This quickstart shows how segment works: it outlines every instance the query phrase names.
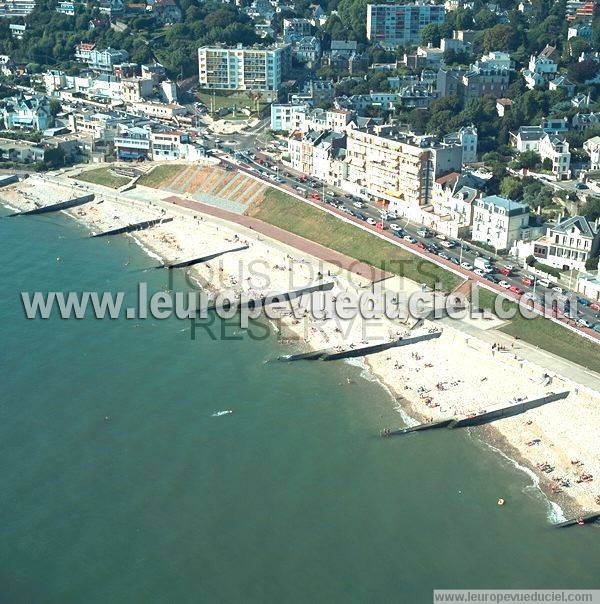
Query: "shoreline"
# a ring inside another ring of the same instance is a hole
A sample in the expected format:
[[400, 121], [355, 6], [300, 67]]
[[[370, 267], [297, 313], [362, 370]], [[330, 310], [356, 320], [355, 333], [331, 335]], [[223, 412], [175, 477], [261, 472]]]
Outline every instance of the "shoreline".
[[[500, 373], [497, 380], [502, 381], [509, 368], [514, 375], [515, 384], [513, 393], [524, 390], [528, 378], [531, 392], [541, 392], [540, 384], [534, 389], [532, 377], [540, 368], [525, 360], [499, 355], [490, 363], [488, 345], [480, 340], [474, 344], [475, 337], [467, 337], [451, 327], [443, 324], [443, 344], [421, 344], [403, 350], [399, 349], [350, 360], [351, 364], [358, 364], [383, 387], [390, 396], [403, 421], [409, 421], [437, 419], [450, 408], [462, 413], [472, 405], [480, 404], [478, 400], [468, 401], [454, 401], [446, 395], [443, 401], [437, 402], [437, 396], [444, 393], [435, 393], [436, 407], [423, 406], [423, 392], [411, 387], [415, 375], [427, 373], [426, 368], [433, 369], [445, 378], [447, 370], [435, 367], [439, 359], [451, 360], [454, 347], [484, 364], [482, 357], [487, 357], [485, 371]], [[191, 210], [173, 206], [168, 212], [176, 217], [170, 224], [129, 235], [143, 252], [164, 262], [175, 261], [185, 248], [197, 249], [199, 242], [195, 237], [202, 231], [208, 245], [220, 244], [229, 237], [251, 237], [241, 227], [210, 216], [203, 217], [199, 222], [190, 216]], [[523, 416], [504, 420], [506, 428], [496, 425], [487, 425], [477, 438], [488, 447], [498, 452], [514, 465], [537, 479], [540, 483], [531, 485], [539, 489], [555, 513], [557, 504], [563, 513], [576, 514], [582, 513], [590, 497], [584, 495], [584, 489], [575, 489], [579, 492], [573, 495], [564, 489], [558, 493], [552, 493], [553, 482], [549, 475], [535, 470], [535, 447], [530, 448], [532, 454], [517, 445], [515, 439], [524, 436]], [[340, 338], [326, 321], [319, 325], [307, 319], [295, 323], [290, 313], [283, 312], [274, 329], [279, 331], [279, 339], [287, 345], [313, 350], [339, 343]], [[104, 222], [124, 213], [129, 222], [138, 216], [147, 217], [150, 206], [141, 209], [123, 198], [122, 204], [106, 199], [102, 202], [103, 209], [98, 210], [98, 200], [63, 212], [89, 229], [115, 226]], [[260, 284], [247, 284], [235, 275], [235, 261], [225, 258], [219, 261], [194, 266], [189, 272], [200, 288], [205, 287], [214, 291], [230, 285], [241, 293], [260, 292]], [[289, 246], [260, 235], [251, 244], [250, 255], [278, 262], [268, 269], [274, 281], [282, 275], [273, 272], [278, 268], [282, 271], [286, 253], [292, 280], [299, 273], [304, 281], [314, 278], [314, 265], [307, 271], [307, 264], [313, 265], [317, 259], [311, 257], [297, 265], [290, 259]], [[358, 286], [340, 272], [333, 277], [339, 289]], [[570, 391], [575, 387], [577, 398], [582, 396], [580, 391], [585, 390], [555, 374], [556, 381], [562, 382]], [[456, 397], [463, 391], [470, 393], [466, 378], [458, 373], [463, 379], [457, 380]], [[382, 338], [401, 325], [389, 323], [382, 326], [378, 333]], [[540, 416], [561, 415], [554, 409], [540, 411]], [[423, 376], [420, 387], [425, 388], [436, 382]], [[536, 429], [544, 432], [544, 421], [527, 432], [537, 435]], [[0, 191], [0, 202], [5, 206], [4, 191], [13, 187], [19, 189], [18, 184]], [[297, 337], [288, 341], [284, 336], [287, 329]], [[598, 393], [585, 392], [585, 396], [591, 396], [599, 402]], [[399, 376], [397, 369], [406, 365], [411, 366]], [[589, 469], [587, 457], [585, 469], [598, 476], [598, 472]], [[427, 365], [419, 362], [427, 357], [432, 361]], [[341, 338], [341, 345], [353, 340]], [[416, 351], [418, 358], [407, 359]], [[460, 366], [455, 370], [463, 372], [467, 369]], [[286, 279], [280, 278], [278, 282], [286, 284]], [[507, 401], [500, 393], [498, 399]], [[320, 268], [324, 263], [320, 261], [316, 263]], [[550, 437], [550, 448], [555, 445]], [[27, 186], [27, 180], [19, 184]], [[571, 394], [568, 400], [573, 403]], [[597, 417], [593, 416], [595, 426]], [[356, 329], [353, 333], [358, 338]], [[464, 383], [464, 388], [457, 383]]]

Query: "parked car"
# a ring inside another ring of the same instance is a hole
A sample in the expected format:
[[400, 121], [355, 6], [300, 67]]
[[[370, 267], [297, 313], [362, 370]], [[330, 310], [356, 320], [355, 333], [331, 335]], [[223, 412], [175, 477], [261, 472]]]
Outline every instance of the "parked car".
[[593, 330], [599, 333], [600, 333], [600, 323], [598, 323], [593, 326]]
[[528, 286], [532, 286], [535, 280], [533, 277], [526, 276], [522, 276], [521, 278], [521, 282], [525, 285]]
[[388, 214], [388, 219], [391, 220], [396, 220], [398, 217], [397, 213], [393, 211], [389, 211]]
[[498, 284], [499, 286], [505, 289], [510, 289], [511, 285], [507, 281], [503, 280], [500, 280]]
[[363, 214], [359, 212], [355, 212], [354, 214], [357, 219], [364, 221], [366, 220], [366, 216]]
[[507, 266], [504, 266], [500, 267], [498, 272], [505, 276], [510, 276], [511, 272], [511, 268]]
[[453, 264], [458, 265], [460, 265], [460, 263], [459, 259], [455, 257], [451, 257], [450, 260]]
[[518, 287], [519, 286], [514, 285], [510, 285], [508, 289], [512, 292], [518, 295], [521, 295], [525, 292]]
[[407, 234], [403, 236], [403, 239], [409, 242], [414, 244], [417, 243], [417, 240], [412, 236], [408, 234]]
[[365, 208], [364, 207], [365, 204], [359, 201], [355, 201], [354, 203], [353, 201], [353, 206], [359, 209]]
[[591, 310], [596, 311], [600, 311], [600, 303], [594, 302], [589, 305], [589, 306]]
[[450, 260], [450, 255], [443, 251], [439, 253], [439, 257], [448, 260]]
[[402, 230], [400, 226], [399, 225], [395, 223], [391, 223], [389, 226], [389, 228], [393, 231], [398, 231]]
[[489, 281], [493, 283], [498, 284], [500, 280], [492, 274], [488, 274], [490, 273], [484, 275], [484, 278]]
[[454, 248], [457, 244], [453, 241], [447, 239], [442, 241], [441, 240], [441, 245], [446, 248], [449, 249]]
[[579, 327], [592, 328], [592, 324], [590, 322], [583, 318], [579, 318], [577, 321], [577, 325], [581, 326]]
[[553, 291], [560, 294], [564, 294], [565, 292], [565, 291], [562, 287], [558, 286], [554, 286], [553, 288], [552, 286], [552, 291]]
[[581, 306], [588, 307], [586, 306], [590, 306], [590, 302], [587, 299], [580, 297], [577, 298], [577, 303]]
[[417, 234], [421, 237], [425, 238], [429, 238], [431, 236], [430, 232], [426, 229], [422, 228], [417, 231]]
[[426, 244], [422, 241], [418, 241], [417, 244], [418, 247], [422, 249], [426, 249]]
[[553, 287], [553, 283], [548, 279], [546, 278], [541, 278], [539, 279], [538, 280], [538, 284], [544, 287], [549, 288]]
[[377, 222], [376, 220], [371, 217], [368, 217], [366, 220], [367, 223], [371, 225], [375, 225]]
[[474, 269], [473, 265], [468, 262], [464, 261], [460, 263], [460, 266], [470, 271], [471, 271]]
[[483, 277], [487, 276], [486, 275], [485, 271], [479, 268], [477, 268], [472, 272], [477, 275]]

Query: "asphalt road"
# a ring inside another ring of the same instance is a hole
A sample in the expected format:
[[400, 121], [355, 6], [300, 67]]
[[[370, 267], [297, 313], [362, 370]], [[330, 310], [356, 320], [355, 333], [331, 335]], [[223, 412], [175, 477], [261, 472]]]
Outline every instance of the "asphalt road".
[[[492, 258], [493, 254], [478, 251], [471, 245], [457, 240], [453, 241], [454, 247], [448, 249], [443, 247], [441, 239], [437, 238], [433, 232], [424, 234], [420, 225], [412, 223], [403, 218], [382, 220], [380, 208], [370, 202], [360, 200], [361, 207], [354, 207], [359, 198], [354, 198], [346, 193], [329, 185], [324, 186], [312, 178], [302, 182], [298, 174], [293, 174], [289, 168], [277, 164], [268, 156], [257, 153], [255, 159], [251, 159], [248, 155], [238, 164], [231, 162], [235, 167], [243, 169], [274, 184], [288, 188], [295, 193], [309, 197], [314, 193], [319, 195], [320, 200], [326, 199], [329, 207], [334, 210], [344, 208], [347, 216], [353, 215], [366, 222], [369, 218], [384, 225], [384, 233], [401, 240], [403, 244], [413, 248], [417, 247], [419, 252], [444, 266], [448, 262], [468, 278], [489, 285], [496, 285], [495, 289], [505, 292], [509, 296], [517, 298], [526, 292], [540, 303], [546, 295], [554, 293], [552, 287], [545, 287], [536, 282], [535, 287], [524, 284], [522, 278], [528, 274], [519, 267], [513, 267], [510, 275], [506, 276], [499, 272], [501, 268], [511, 266], [508, 262]], [[577, 318], [582, 319], [592, 326], [600, 323], [600, 309], [595, 310], [581, 303], [585, 298], [577, 294], [579, 302], [577, 306]], [[488, 258], [494, 269], [492, 276], [493, 281], [473, 271], [474, 260], [481, 257]], [[222, 141], [220, 146], [234, 150], [242, 150]], [[583, 325], [578, 325], [579, 328], [598, 337], [598, 333], [588, 329]], [[392, 223], [402, 228], [400, 234], [389, 228]], [[403, 239], [404, 234], [413, 238], [414, 242]], [[507, 291], [510, 286], [516, 287], [519, 291]], [[564, 290], [565, 295], [571, 293]]]

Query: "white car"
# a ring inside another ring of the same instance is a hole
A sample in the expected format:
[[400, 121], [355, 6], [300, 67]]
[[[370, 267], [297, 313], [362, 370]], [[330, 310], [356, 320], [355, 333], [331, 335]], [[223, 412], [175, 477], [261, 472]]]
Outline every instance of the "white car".
[[548, 288], [552, 285], [550, 281], [549, 280], [545, 278], [540, 278], [542, 279], [538, 279], [538, 284], [544, 287]]
[[366, 221], [366, 222], [371, 225], [375, 225], [378, 223], [372, 217], [368, 217]]
[[481, 269], [478, 268], [473, 271], [474, 273], [475, 274], [479, 276], [483, 277], [487, 274]]
[[503, 288], [508, 289], [511, 287], [510, 283], [504, 280], [503, 280], [499, 282], [498, 285]]
[[395, 223], [391, 223], [389, 226], [390, 229], [394, 231], [398, 231], [402, 230], [400, 226], [399, 225]]
[[473, 265], [467, 262], [462, 262], [460, 266], [466, 269], [471, 271], [474, 269]]
[[591, 328], [592, 326], [586, 319], [582, 318], [578, 319], [577, 323], [580, 327]]
[[442, 240], [439, 244], [448, 249], [455, 247], [455, 243], [449, 240]]
[[565, 293], [563, 289], [564, 288], [562, 288], [558, 286], [554, 286], [556, 287], [552, 287], [552, 291], [557, 292], [555, 293], [563, 294]]
[[417, 243], [417, 240], [413, 237], [411, 235], [407, 234], [408, 235], [404, 235], [403, 239], [409, 242], [414, 244]]
[[391, 212], [388, 212], [388, 219], [391, 220], [396, 220], [398, 217], [397, 213], [393, 211], [389, 211]]
[[364, 203], [357, 201], [353, 203], [353, 205], [354, 207], [359, 209], [364, 208]]

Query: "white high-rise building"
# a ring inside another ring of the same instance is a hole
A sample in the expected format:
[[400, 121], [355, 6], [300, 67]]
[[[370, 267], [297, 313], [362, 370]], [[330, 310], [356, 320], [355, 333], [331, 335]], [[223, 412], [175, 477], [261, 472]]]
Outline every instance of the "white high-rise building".
[[35, 7], [35, 0], [0, 0], [0, 17], [11, 17], [26, 16], [30, 14]]
[[409, 4], [367, 4], [367, 15], [366, 34], [368, 39], [373, 43], [377, 42], [384, 46], [396, 46], [417, 43], [421, 42], [421, 32], [424, 27], [432, 23], [441, 24], [445, 18], [445, 9], [443, 5], [439, 5], [417, 1]]
[[270, 91], [277, 92], [289, 67], [291, 58], [290, 44], [275, 45], [270, 47], [244, 47], [240, 44], [236, 48], [216, 47], [203, 47], [198, 49], [199, 67], [199, 84], [201, 88], [219, 90], [242, 91]]

